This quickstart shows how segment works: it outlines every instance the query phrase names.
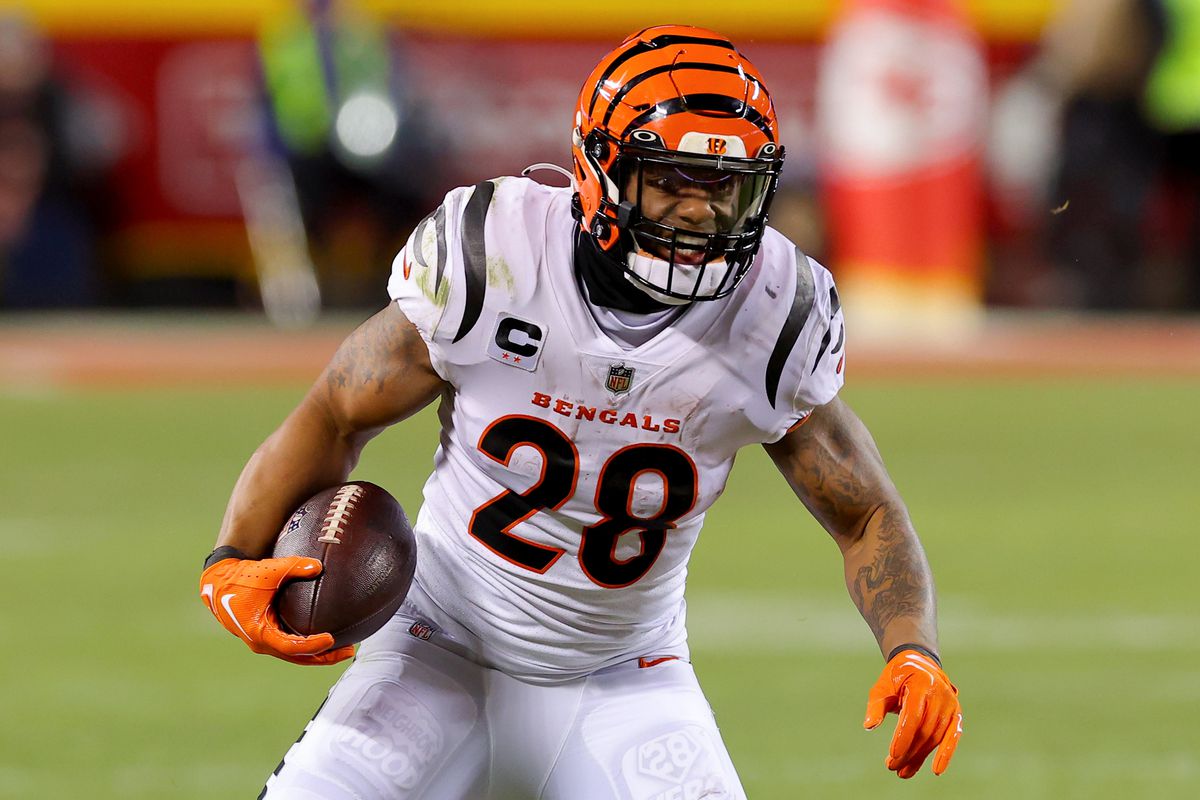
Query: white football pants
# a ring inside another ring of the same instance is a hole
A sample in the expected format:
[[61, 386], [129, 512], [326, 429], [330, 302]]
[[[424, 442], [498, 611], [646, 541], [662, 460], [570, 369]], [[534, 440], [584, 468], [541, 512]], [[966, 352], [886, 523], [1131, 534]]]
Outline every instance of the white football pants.
[[383, 630], [369, 638], [264, 788], [259, 800], [705, 800], [745, 800], [745, 795], [690, 663], [676, 659], [654, 662], [653, 654], [559, 685], [532, 685], [479, 665], [451, 646], [408, 602]]

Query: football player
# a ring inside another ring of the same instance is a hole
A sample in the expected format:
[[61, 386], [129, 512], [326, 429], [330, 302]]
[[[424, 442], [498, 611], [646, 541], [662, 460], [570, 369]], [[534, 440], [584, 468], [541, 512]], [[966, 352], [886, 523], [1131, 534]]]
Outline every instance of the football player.
[[396, 260], [388, 289], [394, 301], [348, 337], [303, 401], [251, 457], [234, 490], [217, 543], [201, 578], [202, 596], [222, 624], [256, 651], [304, 664], [333, 663], [354, 655], [325, 635], [298, 638], [281, 630], [270, 600], [284, 579], [316, 575], [316, 560], [265, 558], [286, 516], [310, 494], [346, 480], [367, 440], [437, 399], [443, 432], [415, 526], [420, 547], [414, 585], [402, 609], [368, 640], [265, 786], [265, 798], [463, 798], [742, 798], [746, 797], [688, 659], [684, 595], [688, 559], [709, 507], [721, 493], [738, 449], [762, 443], [805, 506], [831, 534], [844, 554], [846, 585], [886, 657], [883, 673], [868, 695], [867, 728], [898, 712], [886, 766], [909, 779], [933, 753], [933, 772], [945, 771], [962, 730], [956, 690], [940, 667], [931, 572], [906, 510], [865, 427], [837, 394], [843, 380], [846, 333], [831, 274], [765, 223], [783, 160], [774, 107], [759, 73], [728, 39], [705, 29], [665, 25], [633, 34], [601, 61], [584, 86], [574, 118], [572, 188], [551, 188], [525, 178], [502, 178], [455, 190], [419, 225]]

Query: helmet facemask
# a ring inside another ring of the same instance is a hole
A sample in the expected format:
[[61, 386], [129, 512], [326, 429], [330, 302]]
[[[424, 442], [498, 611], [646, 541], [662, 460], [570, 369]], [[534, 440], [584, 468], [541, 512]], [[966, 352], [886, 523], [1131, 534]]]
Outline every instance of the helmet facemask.
[[616, 219], [622, 241], [611, 255], [620, 260], [627, 279], [660, 302], [671, 304], [717, 299], [731, 293], [750, 268], [764, 232], [767, 211], [775, 189], [782, 158], [735, 158], [669, 151], [658, 148], [621, 145], [612, 177], [617, 189]]

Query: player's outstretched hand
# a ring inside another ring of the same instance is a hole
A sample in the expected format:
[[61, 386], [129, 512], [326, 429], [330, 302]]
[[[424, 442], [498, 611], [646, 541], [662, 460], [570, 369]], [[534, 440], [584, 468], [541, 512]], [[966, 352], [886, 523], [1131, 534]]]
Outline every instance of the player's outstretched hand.
[[281, 627], [272, 603], [275, 593], [283, 583], [290, 579], [317, 577], [323, 567], [316, 558], [293, 557], [256, 560], [227, 558], [213, 564], [203, 571], [200, 584], [201, 598], [223, 627], [244, 641], [254, 653], [267, 654], [293, 663], [309, 665], [337, 663], [354, 655], [352, 645], [330, 650], [335, 640], [331, 634], [325, 633], [305, 637], [287, 633]]
[[946, 770], [962, 733], [962, 715], [956, 688], [933, 659], [915, 650], [902, 650], [887, 663], [880, 677], [869, 692], [864, 728], [872, 729], [880, 725], [888, 713], [897, 712], [898, 720], [885, 763], [888, 769], [895, 771], [900, 778], [910, 778], [916, 774], [930, 753], [937, 749], [932, 768], [938, 776]]

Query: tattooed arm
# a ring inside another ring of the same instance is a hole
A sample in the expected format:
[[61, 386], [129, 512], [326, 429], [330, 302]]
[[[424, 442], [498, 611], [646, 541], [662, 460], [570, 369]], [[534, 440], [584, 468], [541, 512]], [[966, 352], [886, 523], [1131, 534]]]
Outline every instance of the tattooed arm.
[[446, 386], [431, 366], [426, 346], [415, 328], [394, 303], [365, 322], [344, 341], [301, 403], [256, 451], [239, 477], [226, 511], [217, 546], [231, 545], [254, 559], [266, 556], [286, 516], [308, 497], [324, 488], [346, 481], [367, 441], [390, 425], [415, 413], [439, 395]]
[[906, 509], [885, 468], [874, 442], [863, 423], [843, 401], [837, 399], [816, 409], [805, 423], [766, 449], [801, 501], [832, 536], [843, 554], [847, 588], [885, 656], [900, 644], [917, 644], [937, 653], [935, 594], [930, 569]]

